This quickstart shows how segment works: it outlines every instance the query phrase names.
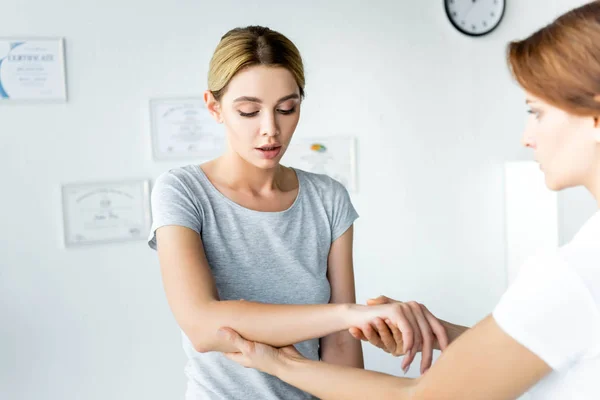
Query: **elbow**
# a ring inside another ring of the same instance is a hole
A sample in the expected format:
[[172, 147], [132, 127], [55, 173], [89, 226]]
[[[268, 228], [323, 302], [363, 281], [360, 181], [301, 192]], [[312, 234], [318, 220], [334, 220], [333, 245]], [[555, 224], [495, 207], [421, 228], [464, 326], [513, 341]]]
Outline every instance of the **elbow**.
[[219, 351], [217, 343], [216, 338], [212, 338], [205, 333], [196, 335], [194, 339], [190, 339], [191, 342], [195, 351], [202, 354], [214, 351]]
[[217, 334], [216, 329], [212, 329], [207, 327], [200, 328], [196, 326], [195, 328], [190, 330], [188, 337], [195, 351], [202, 354], [215, 351], [221, 351], [223, 348], [222, 343], [220, 339]]
[[[198, 312], [193, 320], [188, 319], [182, 324], [182, 328], [192, 345], [195, 351], [199, 353], [206, 353], [214, 351], [220, 351], [220, 340], [217, 335], [216, 327], [212, 322], [212, 312], [208, 309], [203, 309]], [[204, 321], [203, 323], [199, 323], [199, 321]]]
[[211, 332], [207, 329], [203, 329], [197, 326], [192, 327], [187, 327], [187, 329], [184, 328], [183, 330], [194, 350], [199, 353], [206, 353], [218, 350], [218, 342], [216, 332], [211, 334]]
[[204, 354], [209, 352], [213, 350], [212, 349], [210, 345], [207, 341], [195, 339], [196, 340], [191, 340], [193, 347], [196, 352]]

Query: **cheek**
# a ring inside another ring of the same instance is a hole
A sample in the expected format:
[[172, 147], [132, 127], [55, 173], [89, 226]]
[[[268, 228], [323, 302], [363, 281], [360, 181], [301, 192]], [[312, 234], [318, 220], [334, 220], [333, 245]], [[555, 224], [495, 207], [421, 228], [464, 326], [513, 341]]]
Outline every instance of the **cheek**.
[[285, 136], [292, 136], [298, 124], [300, 116], [300, 112], [296, 112], [298, 113], [292, 115], [286, 116], [282, 116], [278, 122], [281, 131], [280, 133]]
[[563, 128], [561, 125], [554, 123], [549, 119], [540, 123], [536, 130], [535, 134], [537, 146], [540, 153], [551, 157], [561, 148], [561, 144], [564, 140], [564, 135], [560, 132]]
[[594, 148], [590, 142], [571, 125], [563, 123], [554, 126], [547, 138], [545, 153], [549, 162], [548, 169], [549, 174], [548, 178], [557, 186], [553, 189], [560, 189], [573, 186], [580, 184], [590, 166], [593, 157], [589, 150]]
[[254, 139], [256, 133], [259, 129], [260, 124], [257, 118], [245, 118], [237, 115], [230, 118], [226, 119], [225, 127], [228, 134], [233, 139], [238, 142], [248, 142]]

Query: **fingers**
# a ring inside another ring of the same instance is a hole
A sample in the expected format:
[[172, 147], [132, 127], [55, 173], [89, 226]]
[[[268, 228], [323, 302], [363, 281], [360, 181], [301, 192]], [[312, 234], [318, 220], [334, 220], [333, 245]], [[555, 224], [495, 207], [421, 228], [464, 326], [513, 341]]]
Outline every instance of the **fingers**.
[[381, 318], [376, 318], [373, 323], [377, 329], [378, 336], [379, 336], [383, 345], [383, 350], [389, 353], [393, 353], [396, 352], [397, 344], [393, 336], [393, 335], [388, 326]]
[[393, 305], [393, 318], [389, 318], [396, 323], [398, 327], [402, 334], [402, 341], [396, 343], [398, 344], [402, 343], [402, 354], [407, 354], [409, 349], [413, 348], [415, 337], [415, 330], [417, 327], [416, 321], [412, 322], [405, 314], [405, 310], [402, 303], [398, 303]]
[[[409, 322], [412, 328], [413, 336], [413, 340], [410, 347], [410, 354], [406, 354], [403, 360], [402, 365], [403, 369], [407, 369], [409, 367], [417, 353], [421, 350], [422, 342], [421, 329], [419, 325], [411, 307], [406, 303], [402, 303], [401, 305], [405, 319]], [[406, 333], [401, 329], [404, 337]]]
[[363, 326], [362, 331], [364, 335], [369, 342], [377, 347], [382, 348], [383, 350], [384, 346], [382, 340], [369, 323], [367, 323], [367, 324]]
[[235, 331], [232, 328], [221, 328], [216, 332], [219, 336], [227, 341], [235, 347], [241, 352], [248, 351], [248, 347], [249, 342], [248, 342], [243, 338]]
[[410, 302], [407, 304], [411, 307], [419, 325], [421, 332], [422, 341], [421, 358], [421, 366], [420, 371], [422, 375], [432, 364], [433, 352], [434, 335], [431, 327], [423, 312], [420, 304], [415, 302]]
[[392, 300], [389, 298], [383, 295], [373, 299], [368, 299], [367, 301], [367, 305], [377, 305], [390, 303]]
[[441, 321], [436, 318], [427, 308], [427, 307], [421, 304], [421, 308], [432, 330], [435, 335], [440, 346], [440, 350], [444, 351], [449, 345], [449, 340], [447, 332]]
[[359, 328], [354, 327], [349, 329], [350, 334], [357, 340], [368, 341], [367, 339], [360, 328]]
[[396, 344], [396, 350], [391, 354], [396, 357], [400, 356], [402, 352], [403, 342], [403, 337], [401, 332], [398, 328], [391, 320], [388, 319], [385, 321], [389, 328], [392, 334], [394, 340]]
[[233, 361], [243, 365], [245, 360], [245, 359], [242, 353], [223, 353], [225, 357]]

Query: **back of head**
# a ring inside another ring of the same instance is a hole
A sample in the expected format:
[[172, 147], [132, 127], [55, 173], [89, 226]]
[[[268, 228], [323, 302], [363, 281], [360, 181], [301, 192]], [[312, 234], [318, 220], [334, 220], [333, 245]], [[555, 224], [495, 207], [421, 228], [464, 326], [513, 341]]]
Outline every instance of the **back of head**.
[[510, 43], [507, 52], [508, 61], [514, 77], [525, 90], [549, 103], [574, 115], [587, 116], [600, 116], [600, 1], [594, 1], [564, 14], [550, 24], [523, 40]]
[[295, 45], [285, 36], [268, 28], [259, 26], [249, 26], [244, 28], [236, 28], [226, 33], [222, 38], [215, 51], [210, 63], [208, 79], [208, 88], [217, 100], [220, 100], [230, 80], [240, 71], [251, 66], [260, 65], [286, 68], [292, 73], [298, 85], [302, 97], [305, 83], [303, 63], [299, 52]]

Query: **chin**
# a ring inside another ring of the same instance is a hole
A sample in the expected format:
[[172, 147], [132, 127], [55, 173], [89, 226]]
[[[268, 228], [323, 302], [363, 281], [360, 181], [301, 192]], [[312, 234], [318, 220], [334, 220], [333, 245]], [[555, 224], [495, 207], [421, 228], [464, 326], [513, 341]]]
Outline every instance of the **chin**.
[[252, 163], [255, 167], [266, 170], [269, 170], [277, 167], [280, 163], [279, 164], [280, 159], [273, 159], [269, 160], [259, 159], [258, 160], [254, 160]]
[[555, 191], [560, 191], [577, 185], [572, 184], [569, 184], [559, 179], [553, 178], [547, 174], [546, 173], [545, 180], [546, 185], [550, 190]]

